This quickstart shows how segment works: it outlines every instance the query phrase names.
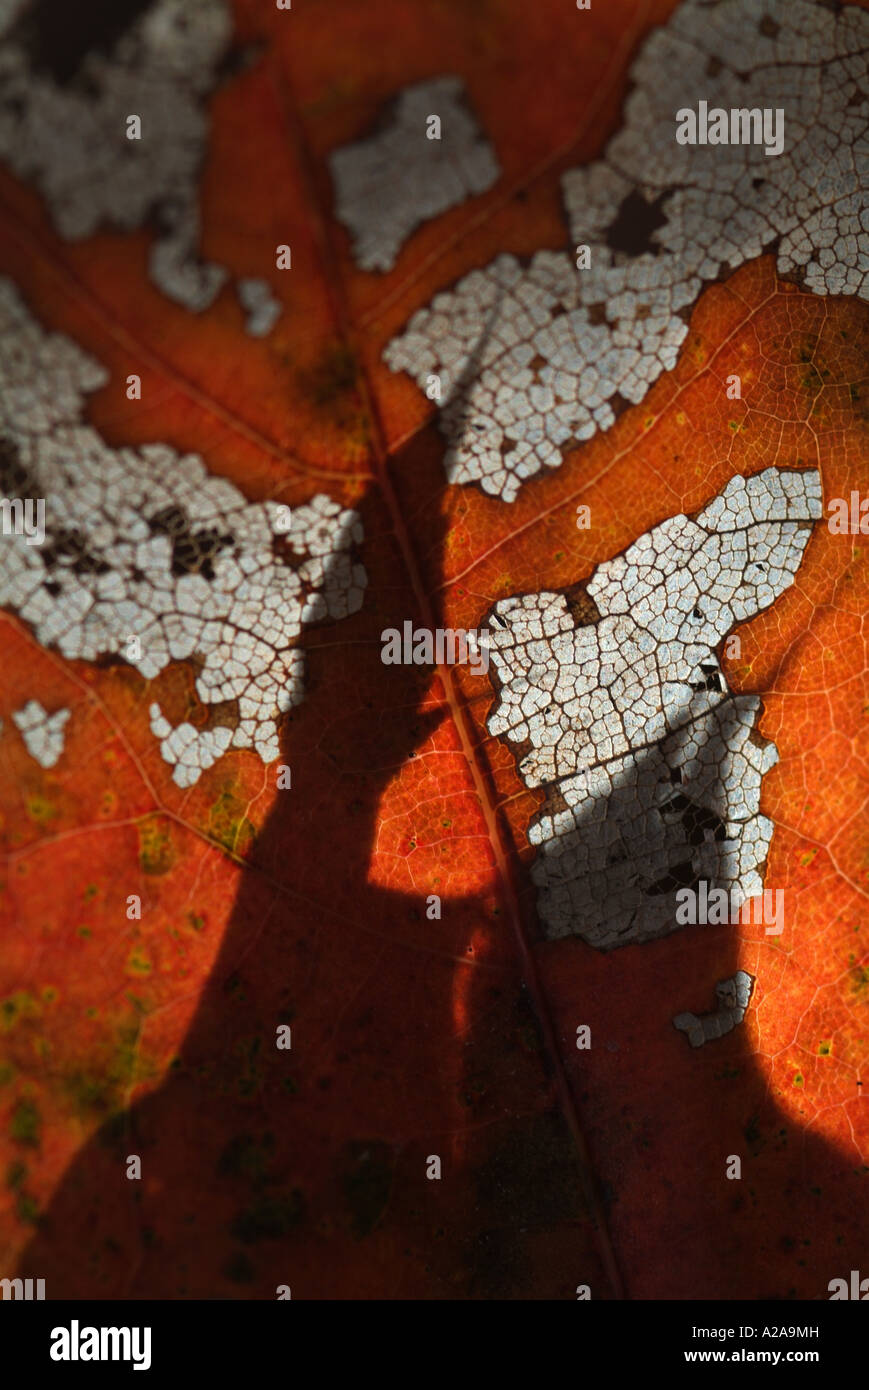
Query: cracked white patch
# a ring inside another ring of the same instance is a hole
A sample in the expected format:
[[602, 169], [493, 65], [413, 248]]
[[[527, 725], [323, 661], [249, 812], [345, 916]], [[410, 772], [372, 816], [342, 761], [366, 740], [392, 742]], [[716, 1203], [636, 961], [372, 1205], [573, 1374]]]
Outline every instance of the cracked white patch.
[[[380, 129], [369, 138], [333, 151], [329, 161], [336, 197], [335, 213], [352, 234], [354, 258], [362, 270], [390, 270], [404, 242], [421, 223], [492, 187], [501, 172], [495, 156], [466, 105], [465, 86], [458, 77], [448, 76], [417, 84], [402, 91]], [[441, 123], [441, 139], [426, 138], [428, 116], [437, 115]]]
[[282, 308], [279, 302], [275, 299], [267, 282], [261, 279], [247, 278], [239, 281], [236, 288], [239, 300], [247, 314], [245, 330], [250, 336], [264, 337], [271, 331], [281, 314]]
[[193, 661], [196, 693], [204, 706], [217, 706], [210, 729], [181, 724], [174, 731], [154, 704], [151, 722], [178, 785], [190, 786], [229, 747], [254, 749], [266, 764], [279, 757], [278, 720], [303, 698], [304, 655], [296, 645], [304, 624], [347, 616], [360, 608], [367, 575], [351, 552], [363, 537], [359, 517], [321, 493], [291, 510], [273, 501], [249, 502], [230, 481], [210, 475], [201, 457], [158, 444], [112, 450], [81, 418], [85, 394], [106, 384], [107, 372], [64, 335], [44, 333], [9, 282], [0, 279], [0, 495], [46, 498], [45, 543], [33, 548], [17, 535], [0, 539], [0, 602], [29, 624], [39, 642], [72, 660], [94, 661], [107, 654], [126, 661], [151, 680], [173, 661]]
[[[798, 273], [810, 291], [869, 297], [869, 184], [867, 166], [869, 12], [847, 5], [839, 13], [806, 0], [722, 0], [716, 5], [684, 0], [667, 25], [650, 35], [633, 66], [623, 125], [599, 161], [563, 176], [571, 242], [590, 246], [590, 269], [577, 270], [573, 253], [540, 251], [525, 268], [512, 255], [503, 255], [434, 298], [385, 349], [384, 360], [394, 370], [408, 372], [424, 390], [429, 374], [441, 377], [441, 426], [448, 443], [444, 464], [451, 483], [479, 483], [484, 491], [512, 502], [525, 479], [560, 464], [566, 451], [612, 425], [620, 403], [638, 404], [661, 373], [673, 368], [688, 330], [685, 316], [706, 284], [775, 245], [779, 272]], [[785, 152], [771, 159], [758, 145], [688, 146], [675, 143], [675, 112], [702, 97], [715, 107], [771, 107], [785, 110]]]
[[769, 469], [749, 479], [737, 475], [695, 518], [673, 516], [633, 543], [624, 554], [597, 567], [582, 597], [546, 592], [513, 597], [496, 604], [490, 616], [489, 659], [502, 688], [487, 724], [490, 732], [523, 746], [519, 770], [528, 787], [545, 787], [547, 802], [529, 828], [529, 841], [539, 848], [531, 875], [539, 890], [538, 907], [548, 937], [577, 934], [600, 950], [648, 940], [676, 930], [676, 891], [704, 879], [741, 903], [762, 890], [761, 873], [774, 827], [759, 811], [762, 776], [778, 760], [774, 745], [760, 742], [755, 728], [761, 700], [733, 694], [727, 686], [714, 648], [734, 626], [770, 606], [792, 583], [822, 503], [819, 474]]
[[159, 703], [153, 703], [149, 709], [151, 732], [160, 740], [160, 751], [164, 760], [173, 767], [173, 779], [179, 786], [188, 787], [195, 784], [202, 772], [213, 765], [231, 745], [233, 736], [231, 729], [226, 727], [198, 730], [187, 721], [173, 728], [163, 714]]
[[[160, 230], [150, 252], [150, 273], [156, 285], [170, 298], [197, 312], [211, 304], [227, 277], [224, 268], [199, 261], [197, 253], [200, 232], [197, 188], [210, 125], [204, 100], [217, 84], [219, 64], [227, 49], [232, 31], [231, 13], [225, 0], [155, 0], [143, 11], [104, 53], [97, 44], [73, 71], [56, 72], [57, 63], [39, 55], [49, 36], [32, 32], [25, 7], [6, 4], [0, 14], [0, 155], [17, 175], [32, 182], [46, 200], [59, 236], [74, 242], [106, 226], [129, 232], [155, 220]], [[141, 139], [127, 139], [127, 117], [141, 118]]]
[[698, 1016], [690, 1012], [684, 1012], [674, 1017], [673, 1024], [679, 1030], [685, 1032], [692, 1047], [698, 1047], [709, 1041], [722, 1037], [743, 1021], [753, 988], [755, 978], [740, 969], [731, 977], [717, 983], [715, 991], [717, 1006], [714, 1012]]
[[65, 734], [65, 726], [71, 715], [70, 709], [61, 709], [50, 715], [37, 700], [31, 699], [22, 709], [13, 712], [12, 719], [21, 734], [29, 755], [46, 770], [54, 767], [63, 753]]

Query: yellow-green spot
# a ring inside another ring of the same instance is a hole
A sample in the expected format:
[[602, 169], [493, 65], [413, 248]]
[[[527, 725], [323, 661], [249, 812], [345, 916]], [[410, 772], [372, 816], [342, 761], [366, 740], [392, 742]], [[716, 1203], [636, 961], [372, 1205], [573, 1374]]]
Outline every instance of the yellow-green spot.
[[27, 799], [27, 810], [30, 817], [36, 824], [43, 826], [58, 816], [58, 809], [46, 798], [37, 794]]
[[832, 1045], [831, 1041], [820, 1041], [818, 1049], [818, 1054], [821, 1056], [829, 1056], [832, 1051]]
[[10, 1135], [15, 1142], [34, 1147], [38, 1146], [41, 1128], [41, 1116], [38, 1108], [34, 1102], [25, 1098], [18, 1101], [12, 1113], [10, 1124]]
[[854, 991], [861, 994], [869, 981], [869, 972], [864, 966], [859, 966], [851, 972], [851, 977]]
[[804, 1078], [802, 1072], [795, 1072], [793, 1079], [793, 1085], [797, 1087], [802, 1087], [804, 1084]]
[[81, 1117], [89, 1120], [95, 1115], [101, 1118], [112, 1115], [123, 1108], [127, 1092], [132, 1085], [153, 1079], [154, 1065], [140, 1055], [139, 1048], [140, 1024], [137, 1020], [118, 1027], [116, 1046], [109, 1052], [102, 1048], [93, 1056], [90, 1068], [76, 1070], [63, 1078], [63, 1086], [75, 1109]]
[[119, 1027], [117, 1045], [110, 1069], [110, 1073], [127, 1084], [134, 1080], [142, 1080], [153, 1074], [153, 1066], [142, 1058], [139, 1049], [139, 1040], [141, 1029], [140, 1021]]
[[146, 952], [140, 947], [135, 947], [130, 953], [128, 957], [125, 969], [127, 974], [145, 975], [150, 973], [152, 969], [152, 964]]
[[38, 1016], [41, 1011], [37, 1002], [31, 994], [26, 991], [20, 991], [0, 1001], [0, 1031], [9, 1031], [25, 1018]]
[[146, 874], [155, 876], [165, 874], [173, 866], [176, 856], [169, 825], [159, 818], [152, 817], [138, 823], [139, 849], [139, 858], [141, 867]]
[[77, 1071], [65, 1077], [63, 1083], [64, 1089], [79, 1114], [89, 1115], [95, 1113], [102, 1115], [109, 1113], [120, 1105], [120, 1099], [115, 1086], [108, 1078], [81, 1071]]
[[24, 1193], [20, 1193], [17, 1199], [16, 1206], [16, 1212], [20, 1220], [28, 1224], [37, 1224], [39, 1209], [36, 1199], [29, 1194]]
[[6, 1175], [6, 1184], [7, 1188], [14, 1191], [21, 1187], [27, 1176], [28, 1170], [27, 1165], [20, 1160], [16, 1159], [9, 1165]]
[[236, 797], [231, 787], [227, 785], [221, 791], [210, 809], [208, 828], [209, 834], [229, 852], [242, 858], [246, 856], [252, 845], [256, 835], [256, 829], [244, 814], [247, 803]]
[[313, 368], [301, 374], [306, 391], [317, 406], [330, 408], [340, 396], [353, 390], [356, 384], [358, 369], [354, 353], [346, 344], [342, 343], [326, 347]]

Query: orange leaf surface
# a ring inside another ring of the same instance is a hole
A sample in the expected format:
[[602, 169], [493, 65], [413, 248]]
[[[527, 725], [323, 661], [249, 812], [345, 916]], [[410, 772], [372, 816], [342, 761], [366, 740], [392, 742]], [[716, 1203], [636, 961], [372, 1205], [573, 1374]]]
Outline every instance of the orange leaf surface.
[[[786, 929], [778, 936], [753, 923], [695, 926], [603, 951], [571, 932], [554, 940], [542, 920], [529, 829], [546, 796], [519, 771], [528, 750], [489, 730], [499, 686], [471, 664], [384, 664], [382, 633], [404, 627], [477, 631], [512, 596], [586, 591], [597, 570], [672, 516], [696, 516], [737, 476], [818, 470], [824, 500], [867, 494], [867, 307], [856, 294], [823, 294], [780, 266], [772, 243], [704, 280], [688, 307], [676, 365], [655, 375], [640, 401], [617, 400], [616, 418], [521, 484], [514, 501], [448, 479], [437, 405], [383, 357], [418, 311], [499, 256], [572, 251], [561, 178], [600, 159], [624, 121], [633, 60], [678, 10], [673, 0], [613, 0], [584, 13], [562, 4], [298, 4], [291, 12], [237, 0], [231, 54], [205, 98], [207, 140], [196, 190], [200, 256], [230, 276], [201, 312], [172, 299], [153, 277], [154, 219], [123, 230], [104, 222], [78, 241], [60, 234], [44, 189], [9, 162], [0, 171], [0, 268], [41, 332], [63, 335], [106, 371], [86, 393], [82, 419], [113, 452], [161, 443], [234, 486], [242, 504], [287, 504], [294, 513], [323, 493], [362, 524], [351, 550], [366, 579], [360, 607], [314, 617], [288, 645], [305, 650], [303, 687], [278, 720], [280, 757], [235, 744], [181, 786], [154, 733], [154, 704], [172, 728], [239, 728], [238, 708], [202, 697], [202, 652], [144, 672], [122, 651], [70, 658], [12, 603], [3, 612], [0, 920], [0, 1273], [45, 1277], [49, 1297], [272, 1298], [280, 1284], [307, 1298], [571, 1298], [788, 1298], [827, 1298], [828, 1282], [865, 1262], [867, 1151], [865, 734], [867, 566], [864, 540], [815, 520], [792, 585], [748, 619], [729, 625], [740, 654], [716, 648], [729, 691], [761, 699], [750, 741], [779, 751], [760, 788], [760, 812], [773, 826], [762, 885], [785, 892]], [[387, 270], [362, 270], [337, 206], [329, 156], [388, 125], [397, 93], [446, 73], [458, 75], [499, 168], [492, 185], [415, 224]], [[746, 1017], [724, 1037], [691, 1048], [673, 1017], [714, 1011], [716, 985], [740, 971], [753, 977]], [[57, 761], [41, 766], [15, 719], [30, 701], [69, 712]], [[247, 276], [264, 280], [281, 313], [265, 336], [251, 336], [234, 287]], [[275, 246], [292, 245], [292, 270], [276, 269]], [[741, 1181], [725, 1177], [731, 1155], [741, 1158]], [[726, 394], [730, 373], [741, 376], [741, 399]]]

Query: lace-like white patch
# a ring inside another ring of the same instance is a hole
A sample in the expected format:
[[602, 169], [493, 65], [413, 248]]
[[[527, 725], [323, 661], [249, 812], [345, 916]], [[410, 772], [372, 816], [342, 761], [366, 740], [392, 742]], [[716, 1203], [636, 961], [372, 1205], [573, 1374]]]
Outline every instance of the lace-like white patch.
[[600, 949], [648, 940], [675, 931], [676, 890], [702, 880], [726, 889], [740, 903], [762, 889], [761, 871], [774, 827], [759, 811], [762, 776], [778, 760], [774, 745], [759, 743], [755, 729], [760, 699], [729, 692], [714, 649], [733, 626], [766, 608], [792, 584], [811, 531], [811, 520], [821, 517], [821, 490], [818, 472], [786, 472], [771, 468], [749, 479], [737, 476], [694, 518], [673, 516], [636, 541], [623, 555], [598, 567], [587, 586], [586, 609], [594, 607], [599, 617], [577, 625], [569, 595], [545, 592], [513, 597], [496, 604], [490, 616], [489, 664], [502, 688], [487, 725], [491, 733], [523, 746], [519, 770], [528, 787], [546, 787], [547, 803], [529, 828], [529, 840], [539, 848], [531, 876], [539, 888], [538, 907], [548, 937], [577, 934]]
[[29, 754], [46, 770], [54, 767], [62, 755], [65, 735], [64, 730], [71, 713], [69, 709], [61, 709], [50, 715], [38, 701], [31, 699], [22, 709], [13, 712], [12, 719], [22, 736]]
[[192, 660], [197, 668], [196, 693], [205, 706], [222, 706], [209, 729], [183, 724], [173, 731], [155, 703], [151, 724], [179, 785], [190, 786], [228, 747], [255, 749], [266, 764], [279, 756], [279, 716], [303, 699], [304, 655], [297, 645], [304, 624], [346, 616], [360, 608], [367, 575], [351, 552], [363, 537], [359, 517], [321, 493], [291, 510], [273, 501], [249, 502], [231, 482], [209, 474], [203, 459], [159, 444], [113, 450], [82, 418], [84, 395], [106, 383], [107, 372], [64, 335], [44, 333], [9, 282], [0, 280], [0, 495], [46, 499], [44, 544], [31, 546], [24, 535], [0, 536], [0, 602], [29, 624], [39, 642], [71, 659], [94, 661], [107, 654], [128, 662], [148, 679], [154, 678], [172, 661]]
[[692, 1047], [697, 1047], [725, 1035], [742, 1022], [752, 993], [755, 978], [740, 969], [733, 976], [718, 982], [715, 989], [717, 1006], [714, 1012], [698, 1016], [690, 1012], [681, 1013], [672, 1020], [678, 1030], [685, 1032]]
[[[334, 151], [329, 162], [336, 193], [336, 215], [352, 233], [355, 262], [364, 270], [390, 270], [404, 242], [421, 223], [492, 187], [500, 173], [496, 157], [466, 105], [464, 85], [458, 77], [445, 77], [408, 87], [398, 96], [392, 115], [372, 137]], [[427, 119], [432, 114], [440, 119], [440, 139], [427, 139]]]
[[[869, 297], [869, 180], [867, 174], [869, 12], [847, 4], [839, 13], [809, 0], [721, 0], [717, 5], [684, 0], [666, 26], [652, 33], [633, 65], [622, 127], [598, 162], [565, 174], [563, 185], [572, 244], [590, 247], [590, 269], [576, 269], [575, 255], [543, 250], [525, 268], [512, 255], [503, 255], [434, 298], [385, 349], [384, 360], [394, 370], [408, 372], [424, 390], [430, 374], [441, 378], [441, 426], [448, 443], [444, 464], [451, 483], [479, 483], [484, 491], [512, 502], [524, 481], [559, 464], [567, 451], [613, 424], [619, 402], [638, 403], [661, 373], [673, 367], [688, 330], [685, 315], [705, 284], [776, 245], [780, 272], [799, 273], [810, 291]], [[762, 145], [682, 145], [675, 143], [676, 111], [701, 99], [722, 108], [781, 108], [784, 112], [784, 151], [768, 158]]]
[[[198, 184], [210, 130], [206, 99], [218, 84], [220, 66], [232, 36], [232, 15], [226, 0], [149, 0], [127, 24], [119, 17], [108, 35], [91, 34], [89, 48], [79, 56], [48, 32], [58, 16], [29, 15], [27, 6], [8, 0], [0, 9], [0, 156], [18, 176], [33, 183], [47, 202], [57, 233], [66, 240], [78, 241], [105, 227], [128, 231], [155, 224], [158, 232], [150, 253], [151, 279], [166, 296], [195, 312], [211, 305], [229, 274], [223, 267], [199, 259]], [[268, 331], [281, 309], [275, 304], [267, 318], [262, 311], [250, 320], [255, 337]], [[128, 117], [141, 121], [141, 138], [128, 138]], [[84, 15], [78, 25], [88, 32]]]

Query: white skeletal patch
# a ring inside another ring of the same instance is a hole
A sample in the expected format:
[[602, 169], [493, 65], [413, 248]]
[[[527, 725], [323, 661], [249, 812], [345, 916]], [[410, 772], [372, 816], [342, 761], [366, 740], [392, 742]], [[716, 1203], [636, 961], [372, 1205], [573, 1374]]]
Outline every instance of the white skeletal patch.
[[267, 282], [256, 277], [239, 280], [237, 287], [238, 298], [247, 315], [245, 326], [245, 331], [252, 337], [264, 337], [270, 332], [282, 312], [281, 306], [272, 294]]
[[[196, 312], [209, 306], [228, 275], [224, 268], [199, 261], [197, 254], [200, 233], [197, 188], [210, 125], [204, 100], [217, 84], [219, 66], [232, 34], [231, 12], [224, 0], [154, 0], [105, 53], [96, 48], [83, 56], [79, 70], [63, 80], [39, 62], [33, 51], [39, 40], [27, 24], [27, 9], [11, 4], [0, 10], [0, 156], [18, 176], [33, 182], [47, 202], [59, 236], [77, 241], [106, 226], [128, 231], [156, 222], [159, 230], [149, 256], [152, 279], [167, 296]], [[128, 139], [128, 117], [139, 117], [142, 138]]]
[[749, 479], [737, 476], [695, 517], [673, 516], [633, 543], [624, 554], [598, 567], [587, 586], [586, 611], [596, 608], [599, 617], [576, 624], [569, 595], [544, 591], [498, 602], [490, 615], [489, 661], [501, 687], [488, 723], [489, 732], [523, 746], [519, 770], [528, 787], [546, 787], [547, 801], [528, 831], [539, 851], [532, 872], [545, 931], [552, 938], [576, 933], [601, 950], [660, 937], [676, 929], [676, 891], [704, 879], [744, 902], [762, 889], [761, 871], [774, 827], [759, 811], [761, 780], [778, 758], [774, 746], [759, 742], [755, 729], [760, 699], [729, 692], [714, 649], [733, 625], [764, 610], [791, 585], [822, 503], [819, 474], [769, 469]]
[[190, 660], [196, 665], [196, 693], [205, 706], [220, 706], [211, 729], [182, 724], [174, 732], [155, 705], [162, 750], [179, 785], [189, 785], [229, 747], [254, 749], [266, 764], [278, 757], [279, 716], [303, 699], [304, 655], [296, 645], [304, 624], [347, 616], [360, 608], [367, 575], [351, 554], [363, 531], [357, 516], [321, 493], [291, 511], [274, 501], [248, 502], [232, 483], [210, 474], [201, 458], [158, 444], [112, 450], [82, 419], [84, 396], [109, 380], [105, 370], [64, 335], [44, 333], [9, 282], [0, 279], [0, 495], [45, 497], [45, 541], [30, 547], [23, 536], [0, 537], [0, 602], [29, 624], [39, 642], [69, 658], [93, 661], [108, 655], [128, 662], [150, 680], [172, 662]]
[[[567, 173], [562, 179], [572, 244], [590, 247], [590, 268], [577, 270], [575, 254], [542, 250], [526, 268], [511, 254], [471, 273], [416, 314], [383, 354], [389, 367], [409, 373], [424, 390], [430, 374], [442, 381], [441, 427], [448, 442], [444, 465], [451, 483], [479, 483], [484, 491], [512, 502], [524, 480], [560, 464], [565, 452], [613, 424], [619, 403], [639, 403], [660, 374], [674, 366], [687, 332], [686, 314], [708, 282], [775, 246], [780, 273], [799, 273], [805, 286], [816, 293], [869, 295], [869, 180], [867, 170], [869, 12], [847, 4], [839, 12], [810, 0], [683, 0], [666, 25], [651, 34], [633, 65], [623, 124], [599, 161]], [[717, 108], [781, 108], [784, 112], [784, 153], [768, 158], [763, 145], [677, 145], [675, 114], [701, 97]]]
[[21, 734], [28, 752], [44, 769], [55, 767], [63, 752], [65, 735], [64, 730], [71, 713], [70, 709], [61, 709], [50, 715], [37, 700], [31, 699], [22, 709], [13, 712], [12, 719]]
[[743, 1021], [753, 988], [755, 978], [740, 969], [733, 976], [717, 983], [716, 992], [717, 1007], [712, 1013], [698, 1016], [690, 1012], [682, 1013], [673, 1018], [674, 1027], [685, 1032], [692, 1047], [698, 1047], [709, 1041], [722, 1037]]
[[180, 786], [187, 787], [196, 783], [202, 771], [212, 766], [232, 744], [232, 728], [218, 726], [212, 729], [199, 730], [188, 722], [173, 727], [163, 714], [160, 705], [155, 702], [149, 707], [151, 732], [160, 740], [160, 749], [162, 758], [173, 767], [173, 780]]
[[[401, 247], [417, 226], [491, 187], [500, 174], [496, 157], [466, 105], [464, 86], [460, 78], [449, 76], [408, 87], [397, 97], [393, 112], [374, 136], [332, 152], [329, 163], [336, 194], [336, 214], [353, 236], [354, 258], [362, 270], [391, 270]], [[440, 119], [440, 139], [427, 139], [427, 121], [432, 114]]]

